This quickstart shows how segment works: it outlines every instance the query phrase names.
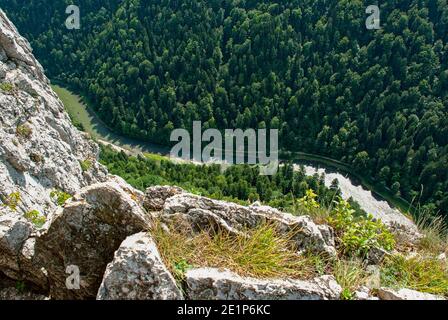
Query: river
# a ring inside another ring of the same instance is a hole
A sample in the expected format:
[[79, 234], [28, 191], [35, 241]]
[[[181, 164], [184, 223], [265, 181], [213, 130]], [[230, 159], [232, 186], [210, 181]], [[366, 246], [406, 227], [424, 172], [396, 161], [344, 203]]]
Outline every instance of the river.
[[[115, 149], [124, 151], [130, 154], [153, 153], [168, 156], [170, 150], [166, 147], [121, 136], [112, 132], [96, 115], [93, 111], [83, 103], [80, 97], [59, 86], [54, 85], [53, 88], [64, 104], [67, 111], [74, 120], [80, 122], [84, 127], [85, 131], [101, 143], [112, 145]], [[325, 184], [329, 187], [334, 179], [338, 179], [343, 199], [353, 198], [360, 206], [364, 211], [385, 222], [396, 222], [407, 225], [411, 224], [411, 221], [402, 214], [387, 201], [381, 198], [365, 187], [356, 179], [319, 163], [314, 158], [314, 161], [295, 161], [295, 169], [298, 170], [300, 165], [304, 166], [307, 175], [321, 174], [325, 174]]]

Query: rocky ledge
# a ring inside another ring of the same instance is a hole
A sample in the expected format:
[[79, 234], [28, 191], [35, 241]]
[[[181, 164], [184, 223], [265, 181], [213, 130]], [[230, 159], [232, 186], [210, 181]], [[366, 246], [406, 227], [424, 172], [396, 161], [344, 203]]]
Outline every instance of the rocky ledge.
[[[0, 271], [10, 279], [28, 282], [40, 294], [35, 297], [47, 296], [52, 299], [97, 299], [104, 300], [127, 299], [229, 299], [234, 300], [273, 299], [327, 300], [340, 298], [342, 289], [333, 276], [326, 275], [309, 280], [279, 279], [257, 279], [240, 276], [228, 270], [208, 268], [194, 268], [186, 272], [183, 285], [177, 282], [164, 263], [152, 234], [154, 219], [169, 224], [175, 216], [180, 227], [187, 224], [194, 230], [209, 230], [220, 227], [231, 233], [242, 233], [264, 222], [271, 222], [286, 232], [298, 225], [300, 230], [295, 239], [299, 249], [331, 256], [336, 252], [332, 230], [327, 226], [317, 226], [307, 217], [295, 217], [267, 207], [246, 207], [196, 196], [174, 187], [151, 187], [143, 194], [135, 190], [120, 178], [110, 176], [108, 181], [84, 188], [63, 206], [50, 215], [49, 219], [42, 229], [36, 230], [34, 226], [13, 212], [4, 212], [0, 217]], [[403, 290], [397, 292], [383, 287], [378, 295], [382, 299], [444, 299], [440, 297]], [[75, 289], [67, 285], [69, 266], [76, 266], [80, 272], [79, 286]], [[364, 294], [360, 291], [358, 299], [373, 299], [368, 290]], [[4, 297], [9, 291], [2, 291]]]

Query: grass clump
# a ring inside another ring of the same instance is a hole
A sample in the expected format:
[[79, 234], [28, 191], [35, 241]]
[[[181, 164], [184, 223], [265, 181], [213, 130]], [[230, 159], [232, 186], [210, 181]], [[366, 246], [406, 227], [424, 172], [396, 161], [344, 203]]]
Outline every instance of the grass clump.
[[418, 246], [420, 250], [430, 255], [437, 255], [447, 251], [448, 254], [448, 227], [444, 220], [442, 216], [435, 216], [428, 213], [424, 213], [417, 219], [416, 223], [419, 230], [423, 237], [419, 242]]
[[60, 190], [52, 190], [50, 194], [51, 199], [59, 206], [63, 206], [67, 200], [69, 200], [73, 196]]
[[162, 257], [171, 272], [176, 276], [177, 280], [181, 281], [185, 271], [193, 267], [203, 267], [226, 268], [242, 276], [247, 276], [259, 278], [297, 278], [301, 279], [309, 278], [317, 273], [313, 260], [306, 257], [298, 255], [292, 238], [294, 234], [281, 235], [272, 224], [263, 224], [240, 235], [229, 234], [226, 230], [210, 231], [204, 231], [194, 234], [191, 229], [182, 227], [169, 227], [170, 232], [158, 222], [153, 234]]
[[403, 288], [407, 288], [422, 292], [440, 295], [448, 296], [448, 267], [446, 262], [438, 260], [433, 257], [417, 256], [408, 259], [400, 255], [394, 255], [386, 259], [381, 268], [381, 285], [397, 289]]
[[32, 134], [32, 129], [27, 124], [23, 124], [16, 127], [16, 133], [18, 136], [23, 138], [26, 139], [30, 138]]
[[340, 259], [342, 260], [335, 260], [333, 267], [333, 275], [335, 276], [336, 280], [343, 290], [341, 295], [341, 299], [346, 300], [354, 300], [354, 293], [358, 288], [366, 283], [368, 275], [363, 264], [361, 260], [355, 259], [346, 260]]
[[26, 213], [25, 213], [24, 217], [29, 221], [35, 225], [36, 227], [40, 228], [44, 225], [46, 221], [46, 217], [40, 214], [40, 212], [36, 210], [33, 210]]
[[21, 202], [21, 196], [20, 192], [17, 191], [10, 194], [4, 199], [1, 201], [4, 203], [3, 206], [8, 207], [13, 211], [16, 211], [17, 209], [18, 204]]
[[83, 172], [86, 172], [90, 170], [92, 166], [93, 165], [91, 160], [87, 159], [86, 160], [80, 161], [79, 161], [81, 168]]
[[12, 84], [8, 82], [2, 82], [4, 83], [0, 83], [0, 89], [3, 91], [7, 92], [11, 92], [14, 88], [13, 84]]

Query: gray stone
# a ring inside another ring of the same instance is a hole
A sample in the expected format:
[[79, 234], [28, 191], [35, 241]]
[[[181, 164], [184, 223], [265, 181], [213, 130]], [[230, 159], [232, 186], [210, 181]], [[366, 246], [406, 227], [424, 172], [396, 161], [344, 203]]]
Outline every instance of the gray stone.
[[381, 300], [447, 300], [442, 296], [434, 295], [432, 294], [419, 292], [414, 290], [406, 289], [406, 288], [398, 290], [394, 290], [389, 288], [379, 288], [378, 295]]
[[161, 258], [155, 243], [147, 232], [144, 232], [128, 237], [121, 245], [115, 253], [113, 261], [108, 264], [104, 277], [97, 296], [97, 300], [163, 300], [182, 299], [182, 293], [178, 288], [174, 279], [165, 266]]
[[11, 212], [7, 212], [7, 210], [3, 208], [4, 214], [0, 213], [0, 271], [10, 275], [20, 273], [19, 257], [22, 247], [27, 239], [29, 238], [33, 229], [32, 225], [15, 213]]
[[174, 195], [184, 193], [184, 192], [181, 188], [169, 186], [154, 186], [156, 187], [151, 187], [146, 190], [145, 194], [144, 207], [149, 211], [158, 211], [162, 210], [166, 200]]
[[196, 300], [330, 300], [339, 299], [342, 289], [336, 282], [333, 276], [324, 276], [307, 281], [293, 280], [281, 280], [277, 279], [267, 280], [263, 280], [241, 277], [229, 271], [207, 268], [189, 270], [186, 275], [187, 289], [187, 295], [189, 299]]

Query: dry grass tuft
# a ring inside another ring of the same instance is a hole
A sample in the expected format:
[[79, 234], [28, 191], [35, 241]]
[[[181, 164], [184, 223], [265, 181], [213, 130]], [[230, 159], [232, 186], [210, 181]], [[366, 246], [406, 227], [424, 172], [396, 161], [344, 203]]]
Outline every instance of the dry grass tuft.
[[243, 235], [233, 235], [223, 230], [214, 231], [209, 230], [193, 233], [191, 229], [168, 227], [169, 231], [161, 223], [157, 223], [155, 229], [152, 233], [158, 245], [162, 257], [167, 266], [177, 279], [181, 280], [186, 270], [193, 267], [203, 267], [226, 268], [242, 276], [248, 276], [258, 278], [284, 278], [307, 279], [316, 275], [318, 271], [316, 267], [317, 259], [313, 259], [303, 255], [298, 255], [293, 239], [294, 233], [284, 235], [280, 234], [272, 224], [262, 224], [258, 228], [246, 231]]

